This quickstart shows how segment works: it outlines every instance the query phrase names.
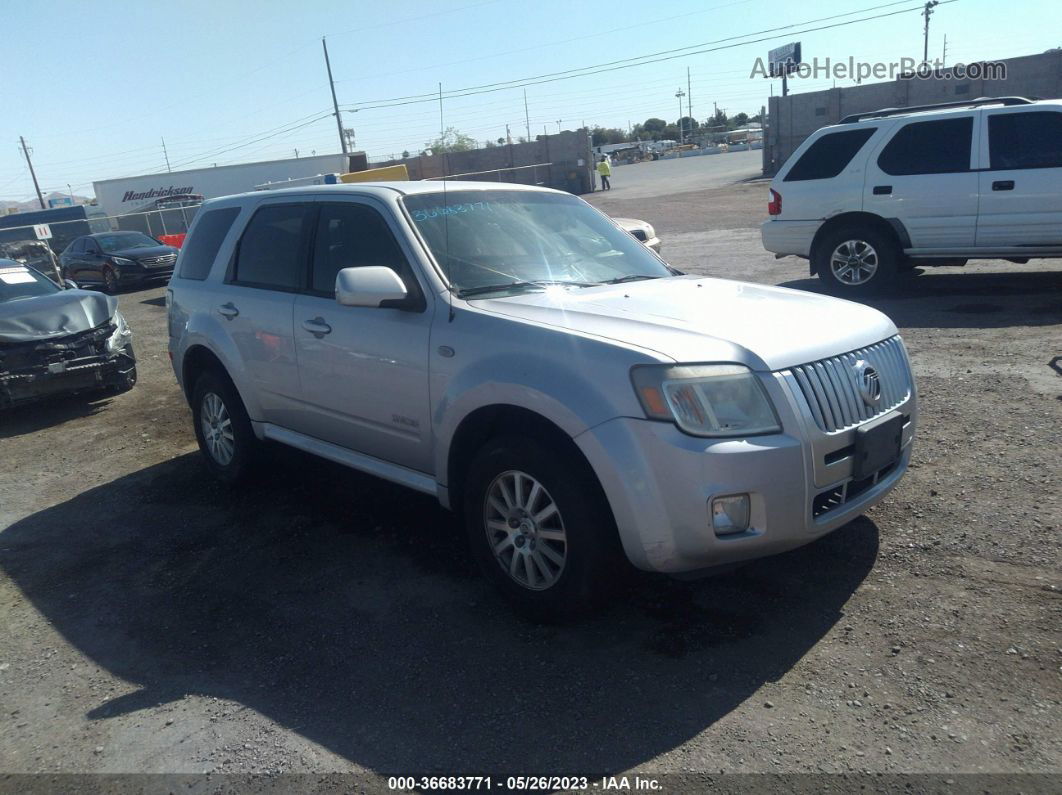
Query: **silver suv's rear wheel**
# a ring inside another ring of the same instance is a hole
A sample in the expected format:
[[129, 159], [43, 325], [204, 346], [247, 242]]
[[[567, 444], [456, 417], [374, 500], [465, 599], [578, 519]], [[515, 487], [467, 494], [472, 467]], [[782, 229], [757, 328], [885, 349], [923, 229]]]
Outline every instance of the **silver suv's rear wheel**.
[[841, 283], [854, 286], [863, 284], [871, 280], [877, 271], [879, 261], [878, 254], [871, 244], [864, 240], [847, 240], [835, 247], [830, 258], [830, 265], [834, 278]]
[[258, 444], [241, 399], [230, 379], [222, 372], [208, 370], [198, 377], [191, 400], [196, 437], [207, 465], [214, 475], [224, 482], [234, 483], [242, 479], [254, 465]]

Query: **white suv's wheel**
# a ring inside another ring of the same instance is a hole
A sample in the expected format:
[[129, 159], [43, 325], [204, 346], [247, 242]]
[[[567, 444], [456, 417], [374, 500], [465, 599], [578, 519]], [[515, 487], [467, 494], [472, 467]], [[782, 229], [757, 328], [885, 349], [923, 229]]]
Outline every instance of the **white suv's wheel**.
[[474, 458], [465, 480], [463, 507], [469, 542], [481, 570], [521, 612], [533, 619], [550, 621], [573, 616], [595, 606], [630, 565], [623, 558], [610, 508], [593, 473], [566, 454], [548, 449], [534, 440], [521, 437], [501, 437], [487, 443]]
[[851, 227], [838, 229], [828, 233], [819, 241], [812, 256], [813, 264], [818, 275], [833, 292], [842, 295], [860, 296], [879, 291], [889, 284], [895, 276], [900, 252], [894, 241], [887, 235], [872, 228]]

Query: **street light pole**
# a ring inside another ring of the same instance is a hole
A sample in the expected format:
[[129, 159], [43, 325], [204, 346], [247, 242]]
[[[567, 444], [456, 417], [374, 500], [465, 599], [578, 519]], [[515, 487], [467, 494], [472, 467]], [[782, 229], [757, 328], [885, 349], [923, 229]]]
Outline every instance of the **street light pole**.
[[684, 139], [682, 119], [682, 109], [683, 103], [682, 99], [687, 95], [680, 87], [675, 95], [678, 99], [679, 103], [679, 117], [678, 122], [680, 135], [680, 139], [679, 141], [680, 145], [684, 143]]
[[939, 4], [939, 0], [929, 0], [925, 4], [923, 14], [925, 19], [924, 24], [924, 50], [923, 65], [928, 64], [928, 43], [929, 21], [933, 12], [933, 8]]

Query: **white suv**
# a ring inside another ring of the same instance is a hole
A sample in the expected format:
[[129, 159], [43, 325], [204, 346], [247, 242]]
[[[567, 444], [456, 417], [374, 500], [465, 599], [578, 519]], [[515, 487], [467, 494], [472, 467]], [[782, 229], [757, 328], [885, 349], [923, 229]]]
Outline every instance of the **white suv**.
[[1001, 258], [1024, 264], [1031, 257], [1062, 257], [1062, 101], [1033, 101], [1014, 97], [980, 99], [962, 103], [885, 110], [855, 115], [815, 132], [794, 152], [770, 184], [769, 218], [761, 227], [764, 247], [779, 256], [796, 255], [810, 259], [811, 270], [840, 294], [859, 295], [887, 285], [899, 270], [919, 265], [965, 264], [967, 258]]
[[625, 555], [638, 568], [662, 572], [691, 572], [775, 553], [810, 542], [861, 514], [895, 486], [907, 467], [916, 421], [916, 394], [903, 344], [889, 318], [860, 304], [773, 287], [678, 275], [653, 252], [583, 200], [559, 191], [493, 183], [413, 182], [306, 187], [207, 201], [196, 217], [168, 290], [169, 344], [174, 370], [193, 411], [195, 431], [209, 469], [227, 482], [242, 479], [255, 462], [259, 440], [273, 440], [432, 495], [463, 516], [471, 548], [486, 574], [519, 605], [538, 615], [578, 611], [617, 578]]

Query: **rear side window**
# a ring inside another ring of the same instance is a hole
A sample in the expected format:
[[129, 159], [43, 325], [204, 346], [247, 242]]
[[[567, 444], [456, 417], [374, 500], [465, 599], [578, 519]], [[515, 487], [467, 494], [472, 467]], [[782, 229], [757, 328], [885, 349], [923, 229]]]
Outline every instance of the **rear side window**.
[[826, 134], [813, 143], [798, 160], [784, 178], [784, 182], [823, 179], [835, 177], [844, 170], [856, 154], [873, 134], [876, 128], [871, 127]]
[[878, 159], [878, 165], [885, 173], [893, 176], [966, 172], [970, 170], [970, 158], [973, 124], [972, 116], [952, 119], [909, 123], [900, 129], [882, 151]]
[[990, 164], [992, 169], [1029, 169], [1062, 167], [1062, 113], [1049, 111], [989, 115]]
[[322, 207], [317, 228], [311, 287], [312, 292], [328, 295], [334, 295], [336, 278], [340, 269], [353, 267], [380, 266], [391, 268], [397, 272], [408, 286], [414, 282], [404, 255], [382, 216], [370, 207], [352, 204], [327, 204]]
[[208, 211], [199, 219], [194, 231], [180, 251], [178, 273], [181, 278], [197, 280], [205, 280], [214, 262], [221, 244], [239, 213], [239, 208], [232, 207]]
[[306, 228], [311, 209], [308, 205], [271, 205], [259, 209], [252, 218], [244, 232], [239, 244], [232, 281], [239, 284], [269, 289], [292, 291], [301, 286], [305, 262], [305, 252]]

